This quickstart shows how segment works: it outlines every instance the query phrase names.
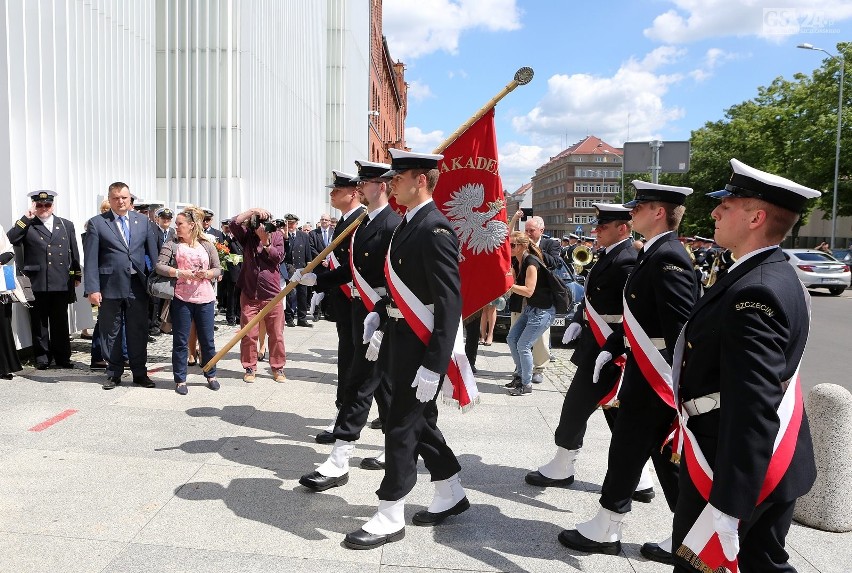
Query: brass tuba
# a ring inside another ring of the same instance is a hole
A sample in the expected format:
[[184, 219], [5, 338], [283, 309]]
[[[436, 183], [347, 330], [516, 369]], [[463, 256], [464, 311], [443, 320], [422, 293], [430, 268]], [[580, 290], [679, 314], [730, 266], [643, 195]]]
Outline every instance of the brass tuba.
[[592, 263], [594, 258], [594, 255], [589, 247], [583, 245], [579, 245], [572, 251], [572, 261], [576, 275], [582, 273], [584, 267]]

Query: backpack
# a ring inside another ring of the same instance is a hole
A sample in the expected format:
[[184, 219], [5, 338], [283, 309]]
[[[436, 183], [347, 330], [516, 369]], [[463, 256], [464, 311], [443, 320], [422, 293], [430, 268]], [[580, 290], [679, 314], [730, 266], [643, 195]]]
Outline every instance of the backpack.
[[567, 314], [572, 301], [572, 296], [569, 290], [565, 284], [559, 277], [555, 275], [553, 270], [549, 269], [542, 261], [539, 269], [539, 274], [545, 276], [552, 296], [552, 300], [557, 314]]

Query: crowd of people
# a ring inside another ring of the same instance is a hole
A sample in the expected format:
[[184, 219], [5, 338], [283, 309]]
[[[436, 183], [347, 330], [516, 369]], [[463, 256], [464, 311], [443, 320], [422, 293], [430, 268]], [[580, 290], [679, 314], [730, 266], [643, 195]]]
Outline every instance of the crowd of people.
[[[81, 265], [73, 223], [53, 215], [55, 191], [31, 193], [32, 207], [1, 239], [0, 264], [14, 261], [13, 243], [23, 245], [22, 273], [32, 280], [31, 323], [36, 368], [72, 368], [66, 308], [81, 279], [88, 301], [99, 310], [95, 337], [106, 376], [103, 389], [116, 388], [129, 367], [134, 385], [154, 387], [146, 371], [148, 339], [152, 332], [172, 330], [174, 391], [185, 396], [188, 364], [214, 359], [214, 316], [218, 305], [229, 323], [247, 327], [260, 312], [265, 316], [239, 342], [245, 383], [254, 382], [267, 351], [272, 380], [286, 382], [285, 327], [309, 328], [321, 314], [333, 315], [338, 336], [337, 416], [315, 440], [332, 446], [326, 461], [298, 481], [313, 493], [347, 485], [352, 455], [375, 398], [385, 439], [384, 452], [360, 462], [363, 469], [384, 471], [375, 514], [342, 542], [350, 549], [371, 549], [405, 537], [405, 498], [417, 482], [417, 457], [422, 457], [435, 491], [429, 507], [412, 515], [414, 525], [436, 526], [471, 507], [461, 481], [462, 466], [438, 427], [438, 395], [461, 396], [467, 365], [457, 347], [464, 329], [472, 346], [491, 344], [494, 315], [488, 307], [477, 321], [462, 326], [458, 236], [433, 200], [442, 156], [391, 150], [391, 164], [358, 161], [356, 175], [335, 171], [329, 194], [331, 206], [343, 213], [339, 221], [323, 213], [314, 225], [300, 225], [295, 214], [276, 221], [265, 209], [255, 207], [222, 222], [222, 231], [212, 228], [213, 212], [192, 206], [176, 214], [162, 206], [136, 205], [126, 183], [110, 184], [102, 213], [87, 221], [82, 242], [86, 265]], [[617, 554], [621, 551], [621, 526], [634, 501], [647, 502], [656, 495], [647, 464], [652, 463], [673, 518], [667, 538], [641, 546], [647, 559], [673, 564], [675, 571], [791, 571], [784, 545], [796, 498], [807, 492], [815, 479], [813, 452], [797, 376], [809, 327], [809, 298], [778, 246], [817, 191], [732, 160], [733, 175], [725, 189], [707, 195], [720, 200], [713, 213], [716, 243], [732, 255], [723, 268], [711, 241], [697, 236], [686, 250], [677, 232], [691, 188], [634, 181], [636, 199], [624, 205], [595, 204], [597, 251], [585, 277], [585, 296], [562, 340], [576, 345], [571, 360], [578, 367], [564, 398], [553, 458], [525, 476], [533, 487], [567, 487], [573, 483], [588, 419], [601, 406], [612, 434], [598, 513], [557, 536], [562, 545], [581, 552]], [[530, 217], [518, 232], [519, 211], [508, 223], [514, 278], [509, 303], [513, 321], [507, 340], [516, 368], [506, 385], [511, 396], [529, 395], [549, 360], [549, 330], [557, 304], [551, 270], [573, 257], [582, 237], [548, 238], [541, 217]], [[7, 378], [21, 367], [11, 341], [9, 298], [4, 294], [0, 325], [0, 374]], [[159, 276], [172, 287], [170, 297], [152, 300], [150, 283]], [[209, 389], [219, 389], [215, 366], [204, 371]], [[285, 305], [278, 297], [286, 283], [292, 290]], [[390, 196], [406, 211], [402, 216], [389, 207]], [[329, 253], [315, 269], [306, 268], [325, 250]], [[632, 233], [645, 237], [637, 249]]]

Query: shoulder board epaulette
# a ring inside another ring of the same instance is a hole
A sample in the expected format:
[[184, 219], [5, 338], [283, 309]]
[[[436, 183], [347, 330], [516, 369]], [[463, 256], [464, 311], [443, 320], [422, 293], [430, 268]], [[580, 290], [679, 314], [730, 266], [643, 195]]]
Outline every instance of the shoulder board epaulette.
[[433, 233], [437, 235], [438, 233], [450, 235], [450, 231], [447, 229], [440, 227], [433, 229]]

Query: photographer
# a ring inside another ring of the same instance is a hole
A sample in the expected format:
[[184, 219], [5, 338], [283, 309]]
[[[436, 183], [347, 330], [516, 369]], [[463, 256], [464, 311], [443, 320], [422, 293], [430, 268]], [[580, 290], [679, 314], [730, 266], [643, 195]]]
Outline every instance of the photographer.
[[[279, 266], [284, 256], [284, 243], [282, 234], [276, 230], [269, 212], [258, 208], [252, 208], [240, 214], [230, 221], [230, 229], [235, 241], [241, 245], [243, 250], [243, 262], [237, 286], [240, 290], [240, 323], [243, 328], [272, 299], [280, 292], [280, 277]], [[283, 334], [283, 323], [284, 315], [283, 304], [279, 303], [263, 318], [269, 338], [269, 361], [272, 377], [277, 383], [286, 381], [283, 370], [286, 361]], [[244, 381], [248, 383], [255, 382], [257, 358], [258, 327], [254, 327], [241, 341], [241, 362], [245, 370]]]

